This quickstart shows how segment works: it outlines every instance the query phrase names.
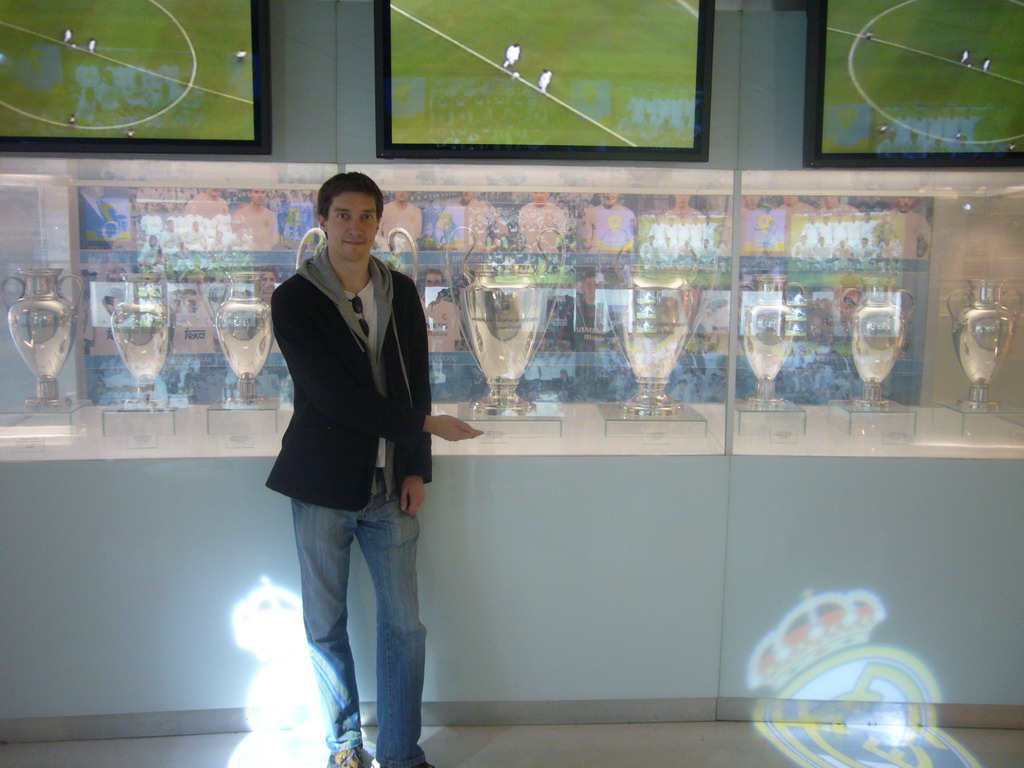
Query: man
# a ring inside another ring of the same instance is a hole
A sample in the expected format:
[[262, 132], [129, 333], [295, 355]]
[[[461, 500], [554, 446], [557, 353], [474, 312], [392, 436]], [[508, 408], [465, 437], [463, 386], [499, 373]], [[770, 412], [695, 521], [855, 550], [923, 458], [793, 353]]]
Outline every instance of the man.
[[272, 295], [272, 315], [276, 336], [294, 384], [294, 413], [267, 486], [290, 497], [299, 558], [304, 621], [324, 705], [329, 717], [330, 767], [369, 768], [369, 757], [362, 747], [358, 693], [347, 629], [347, 578], [352, 539], [357, 539], [374, 581], [378, 613], [377, 705], [379, 730], [375, 765], [385, 768], [428, 768], [419, 744], [425, 631], [419, 620], [415, 568], [418, 513], [425, 498], [424, 484], [431, 479], [430, 434], [457, 441], [483, 434], [455, 417], [431, 415], [426, 327], [419, 295], [413, 281], [370, 256], [383, 208], [383, 195], [370, 177], [354, 172], [335, 175], [321, 186], [316, 203], [318, 221], [327, 241]]
[[586, 210], [583, 222], [583, 240], [590, 253], [617, 253], [623, 250], [632, 251], [636, 234], [636, 217], [632, 210], [620, 204], [620, 195], [616, 193], [602, 193], [600, 205], [591, 206]]
[[[376, 247], [381, 250], [389, 249], [387, 238], [394, 229], [401, 228], [407, 231], [414, 242], [420, 238], [423, 228], [423, 217], [422, 210], [416, 205], [410, 201], [410, 193], [406, 191], [395, 191], [393, 200], [384, 205], [380, 230], [378, 234]], [[409, 248], [412, 244], [400, 242], [396, 245], [400, 248]]]
[[541, 93], [546, 94], [552, 78], [552, 71], [545, 69], [540, 76], [538, 82], [538, 87]]
[[520, 209], [518, 219], [520, 236], [523, 252], [530, 253], [541, 251], [549, 254], [558, 252], [564, 245], [568, 232], [568, 215], [566, 210], [550, 201], [550, 192], [535, 192], [531, 194], [532, 202], [525, 205]]
[[505, 53], [505, 59], [503, 65], [504, 68], [509, 69], [513, 69], [521, 54], [521, 45], [514, 43], [508, 46]]
[[476, 250], [489, 252], [500, 249], [509, 232], [508, 225], [492, 204], [484, 200], [477, 199], [473, 191], [461, 191], [458, 202], [453, 202], [445, 207], [439, 216], [436, 228], [435, 241], [456, 248], [466, 248], [469, 244], [465, 230], [469, 229]]
[[250, 202], [242, 205], [236, 210], [231, 221], [232, 228], [236, 235], [251, 238], [251, 250], [259, 252], [271, 251], [277, 245], [279, 238], [277, 226], [277, 217], [267, 206], [267, 189], [252, 189], [250, 193]]

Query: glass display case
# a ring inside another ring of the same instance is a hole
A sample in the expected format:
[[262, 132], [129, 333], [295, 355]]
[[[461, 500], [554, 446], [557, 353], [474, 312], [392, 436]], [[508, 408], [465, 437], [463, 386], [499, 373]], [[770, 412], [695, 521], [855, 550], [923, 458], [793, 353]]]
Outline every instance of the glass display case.
[[[1011, 172], [744, 172], [642, 167], [383, 164], [359, 167], [379, 181], [387, 200], [375, 253], [418, 282], [427, 322], [435, 409], [469, 420], [486, 433], [477, 441], [434, 445], [439, 454], [755, 454], [1024, 457], [1023, 352], [1013, 347], [1020, 302], [1024, 175]], [[337, 168], [331, 165], [34, 159], [0, 160], [0, 258], [6, 313], [0, 347], [0, 460], [273, 455], [290, 418], [291, 381], [265, 316], [270, 294], [295, 271], [297, 253], [315, 245], [315, 191]]]

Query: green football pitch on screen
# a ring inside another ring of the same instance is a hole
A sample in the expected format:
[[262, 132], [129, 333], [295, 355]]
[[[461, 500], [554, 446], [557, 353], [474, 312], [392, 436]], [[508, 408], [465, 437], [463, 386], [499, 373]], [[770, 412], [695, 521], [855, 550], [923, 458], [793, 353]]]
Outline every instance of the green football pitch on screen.
[[159, 0], [67, 0], [39, 2], [0, 0], [0, 111], [3, 136], [102, 139], [130, 136], [152, 139], [231, 140], [248, 141], [254, 139], [252, 25], [249, 0]]
[[[611, 147], [664, 147], [684, 149], [694, 147], [694, 102], [697, 78], [698, 36], [697, 1], [672, 0], [583, 2], [568, 0], [541, 2], [502, 0], [474, 3], [451, 0], [398, 0], [391, 4], [391, 80], [392, 140], [399, 144], [462, 144]], [[517, 45], [519, 56], [509, 63], [505, 54], [510, 46]], [[550, 82], [542, 82], [544, 71], [550, 72]]]

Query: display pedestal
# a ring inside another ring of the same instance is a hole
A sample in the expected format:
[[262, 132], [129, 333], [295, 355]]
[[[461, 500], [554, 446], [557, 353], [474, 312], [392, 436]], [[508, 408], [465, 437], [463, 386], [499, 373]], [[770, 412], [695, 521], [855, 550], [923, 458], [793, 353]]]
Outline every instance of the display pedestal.
[[829, 401], [828, 416], [830, 425], [854, 437], [880, 437], [883, 443], [912, 443], [916, 432], [917, 412], [907, 407], [890, 401], [882, 407], [875, 405], [865, 405], [862, 401], [849, 400], [845, 401]]
[[963, 437], [986, 442], [994, 441], [1024, 444], [1024, 407], [1002, 404], [984, 409], [962, 402], [937, 401], [934, 416], [936, 425], [957, 433]]
[[207, 410], [207, 434], [212, 435], [253, 435], [276, 434], [277, 426], [278, 400], [269, 398], [255, 405], [215, 404], [209, 406]]
[[474, 412], [471, 403], [460, 403], [457, 410], [458, 417], [485, 433], [480, 439], [484, 442], [502, 442], [507, 439], [524, 438], [560, 438], [562, 434], [562, 416], [555, 403], [536, 403], [535, 409], [526, 414], [500, 415], [482, 415]]
[[617, 403], [599, 403], [598, 409], [604, 421], [604, 432], [606, 437], [637, 437], [649, 439], [702, 438], [707, 435], [707, 419], [691, 406], [683, 405], [677, 414], [662, 416], [640, 416], [628, 413]]
[[772, 441], [795, 442], [796, 438], [806, 434], [806, 410], [787, 401], [778, 401], [769, 407], [757, 404], [753, 401], [743, 401], [736, 404], [737, 426], [738, 434], [742, 436], [768, 436]]
[[277, 435], [278, 426], [278, 412], [279, 400], [266, 398], [255, 404], [245, 405], [228, 402], [210, 405], [206, 411], [208, 435], [218, 437], [221, 441], [221, 448], [233, 450], [255, 448], [269, 439], [265, 436]]
[[132, 445], [140, 447], [155, 447], [158, 437], [175, 436], [175, 408], [155, 408], [149, 410], [109, 409], [102, 411], [103, 436], [131, 438]]
[[0, 410], [0, 431], [6, 437], [24, 436], [29, 437], [68, 436], [77, 433], [80, 427], [80, 409], [91, 404], [88, 400], [71, 401], [70, 405], [52, 408], [30, 408], [23, 406]]

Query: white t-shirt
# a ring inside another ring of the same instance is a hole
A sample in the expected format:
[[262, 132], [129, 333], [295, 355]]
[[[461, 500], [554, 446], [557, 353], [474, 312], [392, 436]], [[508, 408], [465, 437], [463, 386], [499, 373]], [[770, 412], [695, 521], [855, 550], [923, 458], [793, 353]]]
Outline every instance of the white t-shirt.
[[[363, 317], [367, 320], [368, 330], [369, 354], [374, 354], [377, 347], [377, 314], [375, 305], [373, 284], [372, 280], [357, 294], [345, 291], [346, 298], [350, 300], [358, 295], [362, 302], [363, 310]], [[379, 437], [376, 466], [382, 469], [386, 464], [386, 438]]]

